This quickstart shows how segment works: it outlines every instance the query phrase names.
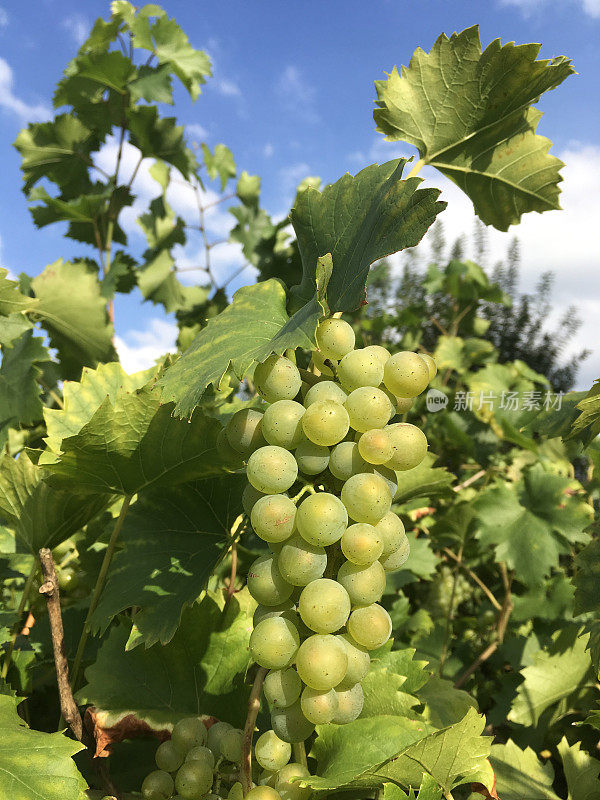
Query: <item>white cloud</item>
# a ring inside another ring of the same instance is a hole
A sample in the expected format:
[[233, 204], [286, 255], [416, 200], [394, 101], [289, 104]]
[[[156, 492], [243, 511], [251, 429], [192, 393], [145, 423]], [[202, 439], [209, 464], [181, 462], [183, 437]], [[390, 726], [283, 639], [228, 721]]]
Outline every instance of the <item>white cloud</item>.
[[87, 20], [83, 17], [81, 15], [75, 14], [63, 20], [62, 26], [71, 36], [77, 45], [81, 46], [88, 36], [91, 27]]
[[146, 321], [146, 326], [143, 330], [131, 329], [125, 332], [122, 336], [115, 336], [115, 346], [124, 370], [130, 374], [146, 369], [154, 365], [159, 358], [167, 353], [175, 351], [178, 329], [175, 324], [159, 318], [151, 318]]
[[[581, 368], [577, 383], [582, 388], [591, 385], [593, 378], [600, 376], [600, 349], [598, 345], [598, 320], [600, 316], [600, 285], [596, 278], [600, 271], [600, 251], [598, 247], [597, 230], [600, 213], [600, 146], [574, 143], [556, 155], [565, 163], [560, 199], [562, 210], [524, 214], [519, 226], [512, 226], [506, 234], [489, 227], [487, 261], [490, 266], [504, 258], [512, 238], [516, 236], [520, 240], [522, 265], [521, 272], [522, 291], [532, 291], [543, 272], [552, 271], [555, 275], [553, 302], [558, 319], [572, 303], [578, 307], [583, 324], [570, 346], [568, 353], [575, 353], [586, 347], [594, 351]], [[420, 173], [427, 185], [442, 189], [440, 199], [448, 201], [448, 207], [440, 216], [449, 245], [462, 235], [471, 243], [475, 219], [471, 201], [458, 187], [432, 168], [424, 168]], [[423, 239], [425, 247], [430, 240], [431, 231]], [[466, 257], [474, 257], [474, 252], [467, 252]]]
[[[564, 0], [499, 0], [499, 6], [517, 6], [525, 17], [529, 17], [536, 13], [546, 13], [547, 6], [564, 6]], [[570, 0], [571, 3], [581, 7], [582, 11], [591, 17], [596, 18], [600, 17], [600, 0]]]
[[0, 29], [6, 28], [8, 26], [9, 22], [9, 16], [6, 10], [1, 5], [0, 7]]
[[269, 158], [273, 156], [274, 152], [274, 147], [272, 143], [266, 143], [263, 148], [262, 153], [265, 158]]
[[241, 95], [241, 91], [238, 85], [232, 80], [223, 78], [218, 80], [214, 83], [214, 87], [220, 93], [225, 96], [236, 96], [236, 97]]
[[185, 130], [187, 138], [193, 140], [204, 141], [208, 136], [208, 131], [201, 125], [197, 123], [185, 124]]
[[298, 68], [292, 65], [288, 65], [281, 74], [275, 86], [276, 92], [286, 109], [300, 116], [306, 121], [312, 123], [318, 122], [320, 118], [315, 107], [316, 93], [315, 88], [307, 82]]
[[14, 79], [12, 70], [8, 63], [2, 58], [0, 58], [0, 106], [19, 117], [22, 122], [29, 122], [46, 120], [51, 117], [51, 112], [49, 108], [42, 104], [28, 104], [14, 94], [13, 89]]

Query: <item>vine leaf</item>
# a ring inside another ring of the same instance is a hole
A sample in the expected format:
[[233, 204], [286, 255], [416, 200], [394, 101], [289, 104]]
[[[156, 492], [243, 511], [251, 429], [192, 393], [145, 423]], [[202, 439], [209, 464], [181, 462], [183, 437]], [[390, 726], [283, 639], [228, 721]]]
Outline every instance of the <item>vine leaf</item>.
[[52, 360], [50, 355], [41, 338], [33, 336], [33, 330], [25, 330], [18, 338], [13, 340], [10, 346], [2, 346], [2, 361], [0, 367], [0, 441], [4, 442], [8, 434], [8, 426], [16, 427], [20, 424], [31, 425], [41, 420], [43, 415], [43, 406], [40, 398], [41, 390], [37, 380], [43, 371], [39, 365]]
[[49, 472], [48, 482], [59, 487], [76, 487], [81, 491], [103, 494], [110, 493], [129, 496], [151, 487], [162, 487], [223, 473], [224, 461], [216, 450], [216, 440], [220, 427], [198, 409], [188, 423], [171, 417], [172, 405], [162, 405], [160, 393], [152, 383], [132, 392], [119, 388], [113, 402], [108, 396], [76, 434], [61, 439], [60, 452], [46, 451], [43, 460]]
[[400, 504], [406, 503], [413, 499], [420, 497], [433, 497], [448, 494], [455, 479], [454, 475], [444, 468], [432, 466], [438, 458], [433, 454], [428, 452], [425, 458], [417, 467], [409, 470], [396, 472], [398, 487], [394, 497], [394, 502]]
[[369, 672], [362, 682], [365, 700], [361, 717], [376, 717], [380, 715], [395, 715], [413, 718], [417, 716], [411, 709], [421, 702], [414, 694], [427, 682], [430, 676], [425, 670], [427, 662], [413, 660], [415, 649], [406, 649], [381, 654], [372, 660]]
[[523, 681], [518, 688], [516, 697], [507, 718], [520, 725], [535, 726], [545, 710], [560, 700], [569, 697], [583, 682], [590, 671], [590, 657], [586, 651], [589, 635], [578, 636], [572, 644], [563, 647], [560, 630], [554, 636], [553, 646], [547, 650], [541, 650], [534, 655], [533, 663], [521, 670]]
[[296, 234], [303, 267], [301, 284], [291, 290], [298, 303], [307, 302], [314, 294], [316, 287], [316, 266], [318, 259], [328, 253], [332, 255], [333, 269], [327, 292], [328, 303], [332, 312], [353, 311], [365, 302], [367, 277], [370, 266], [375, 261], [405, 248], [416, 246], [447, 203], [437, 201], [438, 189], [417, 189], [422, 179], [416, 178], [401, 179], [406, 159], [396, 159], [380, 166], [375, 163], [353, 176], [347, 173], [334, 184], [326, 186], [322, 192], [311, 185], [297, 195], [295, 205], [291, 212], [291, 220]]
[[0, 511], [8, 526], [13, 529], [20, 546], [35, 556], [41, 547], [54, 547], [77, 531], [106, 506], [108, 499], [105, 494], [94, 498], [80, 495], [68, 490], [63, 491], [52, 488], [44, 481], [45, 471], [34, 463], [27, 452], [22, 452], [17, 460], [7, 455], [0, 460]]
[[554, 778], [554, 771], [551, 762], [541, 763], [534, 751], [527, 746], [524, 751], [510, 739], [504, 744], [498, 744], [492, 745], [490, 759], [496, 778], [498, 796], [504, 800], [560, 800], [552, 789]]
[[45, 267], [44, 271], [32, 280], [32, 288], [38, 301], [34, 311], [49, 334], [51, 346], [57, 348], [64, 378], [79, 379], [83, 366], [94, 366], [101, 361], [112, 361], [118, 359], [112, 341], [114, 330], [108, 318], [105, 300], [102, 296], [96, 274], [90, 271], [84, 262], [75, 263], [65, 262], [61, 259]]
[[[575, 574], [573, 581], [575, 588], [574, 605], [573, 614], [578, 615], [587, 612], [591, 612], [590, 619], [586, 622], [585, 630], [590, 634], [588, 648], [597, 675], [600, 675], [600, 621], [599, 617], [600, 603], [598, 596], [598, 587], [600, 579], [600, 542], [599, 538], [595, 538], [575, 557]], [[596, 537], [598, 531], [596, 526]]]
[[84, 749], [83, 745], [59, 733], [51, 734], [30, 729], [17, 712], [17, 706], [24, 699], [5, 695], [0, 690], [0, 727], [2, 734], [0, 741], [0, 796], [22, 800], [66, 800], [79, 800], [88, 785], [79, 772], [72, 758], [77, 753]]
[[568, 788], [568, 800], [593, 800], [598, 794], [600, 767], [600, 761], [589, 756], [587, 752], [581, 750], [581, 742], [575, 742], [571, 747], [564, 736], [558, 744], [557, 748], [562, 761]]
[[147, 648], [158, 642], [166, 644], [174, 637], [183, 610], [197, 598], [206, 587], [208, 579], [228, 549], [230, 528], [241, 511], [241, 494], [246, 482], [244, 476], [229, 476], [183, 484], [179, 486], [145, 493], [131, 508], [126, 518], [120, 537], [121, 548], [112, 563], [106, 586], [97, 609], [92, 618], [92, 626], [102, 634], [116, 614], [134, 605], [140, 609], [135, 615], [135, 646], [144, 643]]
[[460, 689], [456, 689], [451, 681], [432, 674], [426, 684], [416, 692], [420, 702], [424, 703], [424, 709], [422, 715], [425, 720], [437, 728], [447, 727], [463, 717], [470, 708], [478, 709], [476, 702], [469, 693]]
[[505, 561], [508, 567], [514, 570], [517, 578], [530, 586], [540, 584], [558, 564], [559, 554], [571, 552], [571, 543], [586, 542], [590, 536], [584, 532], [590, 521], [590, 509], [586, 504], [565, 494], [571, 483], [568, 478], [546, 472], [541, 464], [537, 464], [532, 468], [525, 471], [523, 480], [512, 489], [503, 484], [485, 490], [475, 502], [478, 528], [476, 535], [484, 546], [489, 545], [494, 546], [497, 561]]
[[180, 718], [192, 715], [212, 715], [238, 726], [243, 724], [249, 690], [244, 683], [245, 672], [250, 663], [248, 646], [255, 604], [246, 589], [234, 594], [225, 608], [224, 598], [206, 594], [201, 601], [184, 610], [179, 628], [169, 643], [164, 646], [156, 644], [148, 649], [141, 648], [125, 651], [131, 628], [125, 624], [112, 628], [107, 639], [102, 644], [96, 662], [86, 669], [87, 684], [78, 694], [78, 703], [93, 705], [106, 714], [106, 725], [131, 713], [154, 728], [172, 724]]
[[230, 366], [237, 378], [242, 379], [254, 361], [261, 362], [272, 353], [281, 354], [288, 348], [302, 347], [308, 350], [314, 346], [314, 336], [319, 318], [323, 315], [328, 278], [331, 273], [331, 256], [318, 260], [318, 287], [312, 299], [290, 317], [286, 310], [286, 291], [280, 280], [272, 279], [239, 289], [234, 295], [230, 305], [203, 328], [186, 351], [166, 372], [159, 382], [163, 389], [163, 401], [176, 401], [174, 412], [179, 417], [189, 417], [209, 385], [214, 384], [217, 389]]
[[417, 48], [408, 67], [394, 68], [386, 80], [376, 81], [377, 107], [373, 115], [378, 129], [390, 141], [403, 140], [416, 146], [423, 161], [437, 168], [465, 191], [482, 221], [504, 231], [512, 224], [518, 223], [523, 213], [560, 208], [558, 202], [561, 161], [548, 154], [551, 141], [535, 133], [542, 112], [530, 108], [544, 92], [555, 88], [574, 72], [571, 61], [563, 56], [538, 61], [540, 44], [516, 45], [512, 42], [502, 45], [497, 38], [483, 52], [477, 25], [456, 34], [439, 36], [429, 53]]
[[571, 427], [566, 439], [577, 438], [587, 444], [595, 438], [600, 431], [600, 378], [594, 384], [587, 394], [580, 400], [576, 407], [581, 413], [575, 420]]

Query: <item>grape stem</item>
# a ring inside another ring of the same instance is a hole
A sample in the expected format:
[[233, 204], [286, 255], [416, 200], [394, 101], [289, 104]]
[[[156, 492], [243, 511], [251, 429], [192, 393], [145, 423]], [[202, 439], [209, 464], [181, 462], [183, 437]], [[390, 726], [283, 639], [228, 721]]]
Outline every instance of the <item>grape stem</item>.
[[6, 679], [9, 670], [17, 637], [21, 628], [20, 622], [22, 618], [29, 599], [29, 595], [38, 569], [37, 561], [34, 559], [33, 565], [24, 587], [17, 612], [17, 620], [5, 657], [0, 674], [1, 679]]
[[267, 673], [267, 669], [263, 667], [259, 667], [255, 676], [248, 704], [248, 710], [244, 730], [242, 745], [242, 756], [240, 764], [240, 781], [242, 785], [244, 796], [250, 791], [252, 783], [251, 780], [251, 757], [254, 730], [259, 709], [260, 709], [260, 697], [264, 681]]
[[229, 584], [227, 588], [226, 597], [228, 603], [235, 592], [235, 585], [237, 570], [237, 540], [234, 540], [231, 546], [231, 567], [230, 571]]
[[305, 745], [303, 741], [301, 742], [296, 742], [292, 744], [293, 755], [295, 762], [300, 764], [308, 769], [307, 763], [307, 759]]
[[319, 376], [310, 371], [303, 368], [297, 368], [303, 381], [311, 386], [316, 384], [327, 379], [324, 377], [319, 375]]

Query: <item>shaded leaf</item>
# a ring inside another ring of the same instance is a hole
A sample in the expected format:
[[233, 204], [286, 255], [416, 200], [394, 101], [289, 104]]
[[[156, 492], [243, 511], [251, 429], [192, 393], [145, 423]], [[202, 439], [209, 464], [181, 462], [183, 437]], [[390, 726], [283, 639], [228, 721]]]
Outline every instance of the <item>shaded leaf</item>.
[[453, 682], [435, 675], [431, 675], [425, 685], [418, 689], [416, 693], [420, 702], [424, 703], [423, 718], [436, 728], [442, 728], [453, 724], [464, 717], [471, 707], [477, 711], [477, 704], [473, 697], [465, 691], [454, 688]]
[[578, 402], [576, 408], [582, 412], [575, 420], [572, 426], [569, 434], [564, 438], [578, 438], [587, 443], [596, 437], [600, 431], [600, 378], [594, 384], [585, 397]]
[[413, 695], [428, 681], [429, 675], [424, 669], [427, 663], [422, 661], [413, 661], [414, 649], [394, 651], [380, 655], [372, 660], [370, 671], [361, 683], [365, 699], [361, 717], [376, 717], [380, 715], [395, 715], [405, 717], [415, 717], [411, 711], [420, 701]]
[[581, 750], [580, 742], [575, 742], [571, 747], [564, 736], [557, 746], [562, 761], [568, 788], [568, 800], [594, 800], [598, 797], [600, 768], [600, 761], [590, 756], [586, 751]]
[[422, 463], [410, 470], [396, 472], [396, 477], [398, 484], [398, 488], [394, 497], [394, 503], [405, 503], [417, 497], [432, 497], [447, 494], [455, 480], [455, 476], [443, 467], [436, 468], [432, 466], [438, 458], [434, 454], [428, 453]]
[[354, 310], [365, 302], [365, 286], [370, 265], [375, 261], [400, 250], [417, 245], [438, 214], [444, 209], [446, 204], [436, 200], [439, 194], [438, 189], [418, 189], [421, 179], [415, 178], [401, 179], [406, 159], [397, 159], [381, 165], [371, 165], [353, 176], [347, 173], [334, 184], [326, 186], [322, 192], [311, 186], [298, 194], [290, 216], [297, 238], [303, 266], [303, 279], [292, 291], [298, 303], [305, 303], [313, 296], [316, 286], [316, 267], [319, 257], [331, 252], [333, 263], [333, 270], [327, 293], [329, 306], [332, 312]]
[[176, 119], [171, 117], [160, 117], [155, 106], [147, 106], [143, 105], [130, 108], [127, 112], [127, 118], [130, 134], [130, 143], [139, 149], [143, 156], [162, 160], [176, 167], [185, 178], [189, 179], [194, 172], [196, 165], [196, 160], [192, 152], [185, 143], [183, 127], [176, 124]]
[[180, 626], [169, 643], [164, 646], [157, 644], [148, 649], [138, 648], [125, 652], [130, 630], [125, 624], [112, 628], [107, 639], [103, 642], [96, 662], [86, 670], [87, 685], [78, 693], [78, 702], [90, 704], [107, 713], [107, 722], [129, 712], [154, 727], [170, 724], [187, 715], [210, 714], [238, 726], [244, 722], [249, 688], [244, 685], [244, 674], [250, 662], [248, 646], [255, 603], [245, 590], [235, 594], [226, 607], [223, 600], [209, 595], [183, 612]]
[[551, 762], [541, 763], [534, 751], [527, 746], [523, 751], [510, 739], [504, 744], [496, 744], [491, 747], [490, 760], [496, 777], [498, 796], [504, 800], [559, 800], [558, 796], [552, 790], [554, 771]]
[[136, 645], [144, 643], [148, 648], [157, 642], [165, 644], [171, 640], [178, 626], [182, 611], [200, 595], [216, 566], [227, 551], [231, 527], [241, 511], [241, 494], [246, 483], [245, 476], [229, 476], [225, 478], [210, 479], [146, 493], [134, 504], [128, 513], [120, 537], [121, 548], [112, 563], [105, 588], [91, 623], [97, 631], [104, 632], [113, 617], [124, 609], [136, 606], [139, 610], [135, 612]]
[[0, 366], [0, 440], [5, 441], [8, 426], [17, 427], [21, 424], [30, 425], [42, 419], [43, 407], [41, 400], [41, 389], [37, 381], [42, 373], [41, 364], [52, 360], [41, 338], [33, 336], [33, 330], [26, 330], [21, 336], [13, 341], [11, 345], [2, 347], [2, 362]]

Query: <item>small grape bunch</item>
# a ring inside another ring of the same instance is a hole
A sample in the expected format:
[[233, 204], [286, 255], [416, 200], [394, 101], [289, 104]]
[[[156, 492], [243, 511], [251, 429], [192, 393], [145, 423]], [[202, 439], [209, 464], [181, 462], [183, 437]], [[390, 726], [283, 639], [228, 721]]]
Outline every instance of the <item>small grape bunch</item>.
[[171, 738], [158, 746], [155, 756], [157, 769], [144, 778], [141, 791], [144, 800], [201, 800], [217, 800], [228, 793], [221, 794], [224, 782], [220, 769], [227, 775], [231, 775], [231, 765], [238, 765], [241, 759], [243, 732], [224, 722], [216, 722], [208, 730], [202, 720], [196, 717], [180, 719], [174, 726]]
[[409, 543], [401, 520], [391, 509], [397, 486], [396, 472], [415, 468], [425, 457], [428, 444], [424, 433], [413, 424], [392, 421], [396, 413], [405, 413], [437, 372], [433, 358], [406, 351], [392, 355], [379, 345], [356, 349], [353, 328], [342, 319], [330, 318], [320, 322], [316, 335], [318, 350], [312, 354], [312, 362], [322, 374], [300, 372], [292, 360], [274, 354], [256, 366], [253, 379], [258, 393], [268, 404], [267, 410], [245, 409], [233, 414], [223, 433], [228, 448], [245, 460], [248, 483], [243, 496], [244, 508], [257, 535], [267, 543], [270, 550], [257, 558], [248, 570], [247, 585], [257, 604], [249, 649], [255, 662], [269, 671], [264, 682], [264, 694], [270, 706], [272, 729], [257, 741], [257, 760], [264, 741], [276, 743], [276, 753], [288, 753], [281, 743], [297, 743], [309, 738], [317, 723], [348, 723], [359, 717], [364, 703], [361, 682], [369, 670], [370, 652], [386, 644], [393, 627], [388, 613], [380, 603], [388, 573], [402, 568], [409, 555]]

